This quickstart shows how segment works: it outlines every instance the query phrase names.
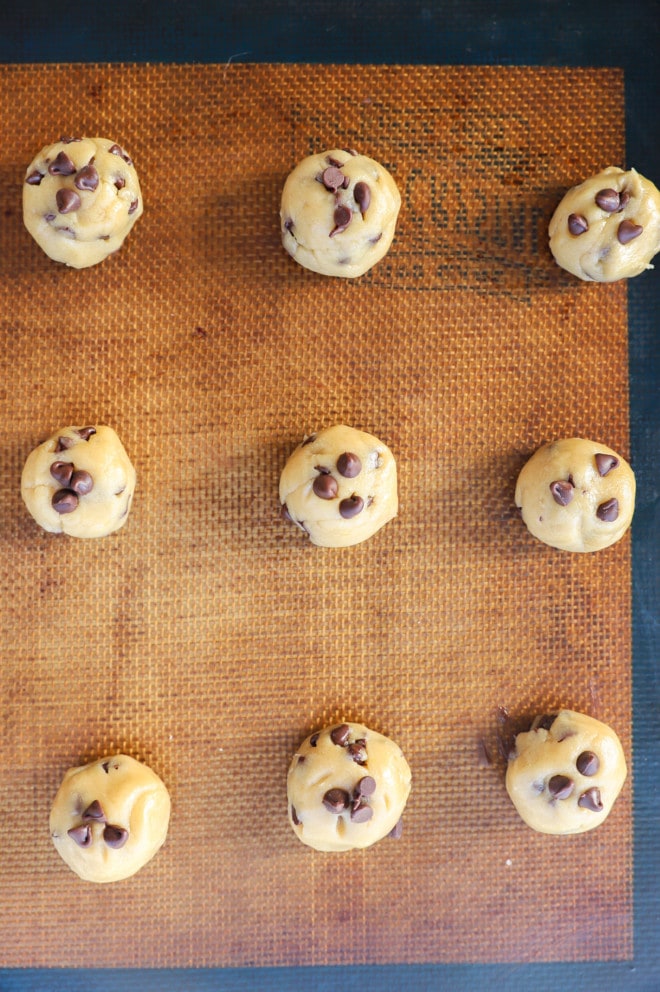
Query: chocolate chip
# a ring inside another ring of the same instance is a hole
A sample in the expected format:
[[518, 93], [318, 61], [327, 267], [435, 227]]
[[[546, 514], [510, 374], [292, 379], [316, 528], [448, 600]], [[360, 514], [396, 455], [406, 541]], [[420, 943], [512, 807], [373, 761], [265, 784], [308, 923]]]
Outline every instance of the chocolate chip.
[[286, 504], [282, 504], [280, 510], [281, 518], [290, 523], [295, 523], [290, 513]]
[[613, 189], [608, 188], [599, 191], [595, 197], [596, 204], [603, 210], [609, 213], [612, 213], [618, 211], [620, 207], [620, 198], [618, 192]]
[[79, 496], [88, 494], [93, 488], [94, 483], [91, 475], [86, 470], [75, 470], [72, 475], [69, 484], [69, 488]]
[[117, 190], [120, 190], [124, 188], [126, 184], [125, 178], [121, 176], [117, 176], [114, 181], [114, 185]]
[[326, 189], [334, 193], [339, 189], [343, 187], [345, 176], [340, 169], [340, 164], [331, 165], [322, 172], [321, 180]]
[[78, 846], [85, 848], [90, 846], [92, 842], [92, 833], [90, 827], [85, 825], [79, 825], [79, 826], [72, 828], [67, 831], [68, 836], [72, 838]]
[[107, 761], [102, 763], [102, 766], [101, 766], [106, 774], [109, 774], [109, 767], [110, 763], [111, 762]]
[[83, 139], [79, 138], [70, 136], [60, 136], [59, 141], [65, 144], [81, 141]]
[[566, 506], [572, 501], [574, 494], [574, 487], [568, 482], [558, 480], [551, 483], [549, 488], [556, 503], [562, 506]]
[[128, 214], [131, 215], [137, 210], [139, 203], [137, 199], [132, 201], [130, 205], [128, 210]]
[[353, 743], [348, 745], [347, 750], [350, 756], [355, 763], [362, 765], [366, 764], [367, 760], [367, 751], [364, 741], [356, 741]]
[[368, 804], [364, 803], [360, 800], [356, 800], [351, 810], [350, 817], [353, 822], [360, 823], [369, 821], [373, 815], [373, 810]]
[[62, 461], [56, 461], [51, 464], [50, 471], [51, 476], [56, 480], [61, 487], [68, 487], [74, 470], [74, 464]]
[[361, 181], [355, 184], [353, 194], [354, 198], [360, 209], [361, 214], [364, 216], [370, 204], [371, 194], [369, 186], [365, 182]]
[[370, 238], [369, 241], [370, 244], [377, 244], [381, 239], [383, 235], [383, 232], [381, 232], [376, 235]]
[[56, 217], [56, 214], [49, 212], [44, 215], [44, 220], [49, 223], [53, 221]]
[[51, 502], [55, 511], [60, 514], [65, 514], [75, 511], [79, 504], [78, 496], [71, 489], [59, 489], [53, 496]]
[[285, 230], [291, 233], [293, 232], [294, 224], [293, 220], [290, 218], [285, 221], [284, 226]]
[[32, 185], [39, 185], [43, 178], [43, 174], [36, 170], [35, 170], [26, 177], [26, 183]]
[[585, 217], [575, 213], [571, 213], [568, 218], [568, 228], [570, 233], [575, 236], [579, 236], [587, 231], [589, 227], [588, 223]]
[[358, 155], [358, 153], [355, 149], [351, 148], [347, 148], [343, 149], [346, 153], [354, 157]]
[[618, 227], [617, 234], [618, 241], [623, 245], [627, 244], [643, 233], [643, 227], [629, 220], [622, 220]]
[[60, 436], [57, 441], [55, 449], [54, 449], [56, 453], [69, 449], [75, 445], [75, 440], [69, 437], [64, 436]]
[[597, 453], [595, 456], [595, 460], [598, 472], [601, 477], [605, 476], [613, 469], [619, 465], [619, 459], [613, 455], [602, 453]]
[[320, 734], [316, 733], [311, 736], [310, 741], [310, 746], [312, 747], [316, 747], [317, 745]]
[[339, 510], [341, 516], [346, 519], [349, 519], [356, 516], [363, 510], [364, 502], [360, 496], [355, 494], [340, 501]]
[[74, 181], [74, 185], [81, 190], [93, 191], [97, 189], [100, 180], [98, 172], [92, 164], [88, 164], [79, 171]]
[[350, 734], [350, 727], [345, 723], [333, 728], [330, 734], [331, 739], [334, 744], [342, 747], [346, 745]]
[[360, 474], [362, 467], [360, 458], [356, 455], [350, 452], [344, 452], [339, 457], [337, 461], [337, 470], [344, 478], [355, 478]]
[[579, 772], [585, 776], [592, 776], [596, 774], [600, 765], [599, 759], [595, 753], [591, 751], [585, 751], [580, 754], [576, 761], [576, 766]]
[[603, 807], [599, 788], [593, 787], [584, 792], [578, 799], [578, 806], [588, 809], [595, 812], [601, 812]]
[[335, 478], [329, 474], [322, 473], [315, 478], [312, 487], [314, 492], [319, 498], [328, 500], [333, 499], [337, 496], [338, 488], [338, 484]]
[[295, 825], [300, 825], [300, 821], [298, 817], [294, 806], [292, 804], [291, 809], [291, 817], [294, 824]]
[[96, 428], [92, 426], [88, 426], [76, 430], [76, 432], [84, 441], [89, 441], [90, 437], [97, 433]]
[[616, 520], [619, 514], [619, 506], [617, 498], [611, 498], [598, 506], [596, 513], [599, 520], [606, 522], [612, 522]]
[[76, 168], [73, 162], [67, 154], [62, 150], [48, 167], [48, 172], [52, 175], [61, 175], [66, 176], [74, 174], [76, 172]]
[[355, 788], [355, 792], [357, 796], [369, 797], [375, 792], [377, 785], [375, 779], [371, 776], [365, 776], [360, 779]]
[[117, 144], [113, 144], [108, 150], [108, 152], [119, 156], [129, 165], [132, 166], [132, 160], [124, 150]]
[[620, 195], [620, 201], [619, 212], [623, 210], [630, 200], [632, 195], [627, 191], [622, 191]]
[[128, 839], [128, 831], [123, 828], [111, 825], [106, 825], [103, 832], [103, 838], [106, 844], [113, 849], [120, 849], [125, 845]]
[[326, 160], [330, 165], [335, 167], [339, 169], [342, 167], [343, 163], [330, 155], [326, 156]]
[[56, 196], [56, 201], [59, 213], [64, 214], [77, 211], [81, 205], [81, 200], [79, 195], [73, 190], [69, 188], [64, 188], [57, 191]]
[[328, 236], [332, 237], [337, 234], [342, 232], [347, 228], [351, 221], [352, 217], [352, 212], [347, 206], [340, 204], [335, 209], [333, 216], [335, 226]]
[[560, 800], [568, 798], [574, 790], [574, 784], [573, 780], [566, 776], [562, 775], [554, 775], [548, 782], [548, 789], [553, 798]]
[[105, 815], [99, 800], [94, 800], [85, 810], [82, 815], [83, 821], [92, 820], [94, 821], [105, 822]]
[[388, 835], [391, 838], [397, 840], [401, 838], [403, 831], [403, 820], [404, 819], [400, 818], [392, 829]]
[[301, 444], [301, 446], [305, 446], [311, 443], [316, 439], [317, 435], [318, 434], [314, 433], [305, 438]]
[[326, 809], [335, 814], [340, 814], [350, 806], [350, 798], [348, 793], [344, 790], [340, 788], [332, 788], [325, 793], [322, 802]]

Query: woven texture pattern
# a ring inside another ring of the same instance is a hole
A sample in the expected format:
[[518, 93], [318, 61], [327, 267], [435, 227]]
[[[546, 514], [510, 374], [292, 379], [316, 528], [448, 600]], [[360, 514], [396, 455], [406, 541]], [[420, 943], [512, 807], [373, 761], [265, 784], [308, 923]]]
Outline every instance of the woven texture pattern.
[[[617, 70], [281, 66], [0, 66], [0, 175], [3, 368], [0, 419], [3, 662], [0, 803], [7, 824], [0, 852], [3, 899], [1, 965], [154, 966], [602, 959], [631, 957], [631, 782], [602, 829], [572, 839], [536, 835], [520, 821], [505, 792], [497, 743], [499, 707], [524, 720], [566, 705], [613, 724], [630, 754], [630, 542], [585, 557], [553, 551], [530, 538], [513, 507], [514, 479], [530, 452], [553, 437], [586, 436], [628, 453], [626, 287], [582, 284], [557, 268], [547, 250], [546, 223], [565, 189], [606, 165], [624, 165], [623, 77]], [[310, 731], [339, 720], [359, 720], [399, 742], [414, 772], [403, 837], [358, 854], [321, 855], [302, 847], [287, 824], [285, 778], [291, 753]], [[358, 148], [391, 169], [404, 198], [396, 238], [388, 257], [357, 282], [325, 278], [302, 270], [280, 248], [278, 199], [286, 174], [305, 154], [337, 146]], [[73, 271], [49, 261], [23, 228], [20, 203], [25, 168], [39, 149], [63, 134], [100, 135], [121, 142], [136, 162], [146, 209], [120, 253], [93, 269]], [[47, 835], [49, 806], [66, 768], [120, 750], [148, 762], [169, 786], [174, 810], [167, 844], [134, 879], [111, 886], [85, 885], [61, 863]], [[372, 432], [392, 447], [399, 466], [400, 516], [367, 543], [344, 550], [319, 550], [279, 518], [276, 484], [285, 459], [304, 434], [339, 421]], [[98, 542], [43, 534], [25, 511], [19, 493], [21, 466], [32, 447], [58, 427], [97, 423], [114, 426], [136, 466], [139, 486], [125, 530]], [[496, 757], [489, 766], [479, 760], [481, 741]]]

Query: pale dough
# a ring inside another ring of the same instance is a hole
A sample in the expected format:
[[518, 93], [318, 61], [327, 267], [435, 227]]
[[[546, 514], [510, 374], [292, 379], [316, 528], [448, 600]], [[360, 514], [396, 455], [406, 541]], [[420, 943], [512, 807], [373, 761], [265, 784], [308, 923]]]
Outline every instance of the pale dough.
[[136, 473], [120, 440], [112, 428], [103, 425], [94, 427], [67, 427], [58, 431], [32, 451], [27, 459], [22, 473], [21, 492], [25, 505], [38, 524], [47, 531], [82, 538], [103, 537], [123, 527], [128, 517], [136, 482]]
[[55, 798], [50, 816], [50, 833], [56, 849], [68, 866], [84, 880], [99, 883], [113, 882], [130, 877], [151, 860], [163, 844], [167, 836], [170, 812], [170, 798], [164, 783], [149, 767], [126, 755], [119, 754], [67, 771]]
[[633, 517], [636, 487], [634, 474], [626, 461], [606, 445], [581, 438], [572, 438], [549, 443], [537, 450], [524, 466], [518, 477], [515, 494], [515, 503], [521, 509], [523, 521], [534, 536], [552, 547], [573, 552], [590, 552], [606, 548], [620, 539], [629, 527]]
[[396, 463], [390, 449], [374, 436], [344, 425], [336, 425], [306, 438], [290, 456], [280, 476], [279, 494], [284, 516], [304, 530], [315, 545], [327, 547], [343, 547], [357, 544], [369, 538], [397, 514], [398, 504]]
[[514, 752], [507, 767], [506, 788], [513, 803], [523, 820], [536, 831], [554, 834], [574, 834], [584, 832], [600, 825], [608, 815], [625, 782], [627, 771], [623, 749], [615, 732], [594, 718], [568, 710], [562, 710], [553, 718], [543, 719], [537, 728], [517, 735]]
[[652, 267], [651, 260], [660, 249], [660, 193], [654, 184], [632, 169], [628, 171], [615, 167], [609, 167], [567, 192], [553, 215], [549, 226], [550, 246], [553, 256], [560, 266], [581, 279], [588, 281], [609, 282], [635, 276]]
[[299, 163], [287, 178], [282, 192], [280, 218], [283, 245], [287, 252], [305, 268], [325, 275], [354, 278], [362, 275], [385, 256], [392, 242], [401, 202], [401, 195], [391, 174], [374, 160], [353, 150], [335, 149], [308, 157]]
[[128, 153], [114, 141], [103, 138], [64, 138], [42, 150], [28, 167], [23, 188], [23, 217], [27, 229], [47, 255], [54, 260], [76, 268], [83, 268], [97, 264], [120, 248], [125, 238], [143, 211], [143, 201], [136, 170]]
[[303, 742], [292, 759], [287, 778], [288, 809], [289, 821], [296, 834], [303, 843], [319, 851], [336, 852], [368, 847], [387, 836], [399, 837], [401, 833], [401, 818], [411, 789], [411, 772], [400, 748], [392, 740], [360, 724], [344, 723], [314, 733]]

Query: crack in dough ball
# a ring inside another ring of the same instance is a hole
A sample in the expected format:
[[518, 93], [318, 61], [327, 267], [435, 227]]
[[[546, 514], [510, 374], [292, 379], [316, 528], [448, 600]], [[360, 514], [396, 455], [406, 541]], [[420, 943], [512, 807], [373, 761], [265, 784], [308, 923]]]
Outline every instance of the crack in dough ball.
[[538, 832], [553, 834], [573, 834], [585, 832], [602, 824], [610, 812], [625, 782], [627, 770], [623, 749], [615, 732], [606, 725], [591, 717], [568, 710], [563, 710], [558, 714], [537, 719], [530, 731], [518, 734], [506, 774], [506, 789], [523, 822]]
[[524, 466], [518, 477], [515, 494], [515, 502], [530, 533], [549, 546], [573, 552], [590, 552], [603, 549], [617, 542], [630, 526], [634, 511], [636, 486], [634, 474], [626, 461], [606, 445], [580, 438], [558, 440], [545, 445], [536, 451]]
[[287, 778], [288, 811], [289, 821], [298, 838], [305, 844], [319, 851], [339, 852], [368, 847], [387, 836], [400, 837], [402, 831], [401, 818], [411, 789], [411, 771], [400, 749], [392, 740], [359, 724], [343, 723], [310, 735], [301, 745], [292, 759]]
[[609, 167], [567, 192], [554, 213], [549, 225], [550, 247], [557, 264], [584, 281], [610, 282], [633, 277], [652, 267], [651, 260], [660, 249], [660, 193], [654, 184], [632, 169], [628, 171], [615, 167]]
[[325, 275], [352, 278], [362, 275], [384, 257], [392, 243], [401, 202], [400, 192], [388, 171], [372, 159], [353, 150], [336, 149], [307, 157], [288, 176], [283, 189], [280, 215], [283, 247], [304, 268]]
[[118, 881], [133, 875], [154, 857], [166, 839], [170, 813], [170, 798], [164, 783], [150, 768], [128, 756], [119, 754], [67, 771], [55, 798], [50, 816], [50, 831], [53, 842], [62, 859], [83, 880], [99, 883]]
[[344, 425], [336, 425], [306, 438], [290, 456], [280, 476], [279, 495], [284, 517], [301, 528], [315, 545], [326, 547], [346, 547], [366, 540], [397, 515], [398, 506], [396, 463], [390, 449], [374, 436]]
[[33, 450], [26, 460], [21, 479], [21, 495], [28, 510], [37, 523], [48, 532], [61, 533], [80, 538], [93, 538], [106, 536], [123, 527], [128, 517], [136, 484], [136, 473], [120, 440], [111, 427], [97, 426], [63, 428]]
[[143, 201], [136, 171], [128, 153], [117, 143], [105, 138], [63, 138], [39, 152], [28, 168], [23, 186], [23, 214], [25, 226], [44, 252], [53, 260], [78, 269], [95, 265], [120, 248], [124, 240], [143, 211]]

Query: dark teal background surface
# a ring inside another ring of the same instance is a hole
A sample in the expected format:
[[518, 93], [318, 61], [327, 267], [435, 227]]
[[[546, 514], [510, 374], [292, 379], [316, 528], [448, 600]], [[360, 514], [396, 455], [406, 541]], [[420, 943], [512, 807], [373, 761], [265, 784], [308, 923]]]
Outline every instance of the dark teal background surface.
[[[627, 167], [633, 166], [660, 186], [660, 3], [647, 0], [626, 3], [554, 0], [467, 0], [444, 2], [291, 0], [233, 3], [167, 0], [116, 0], [111, 4], [66, 5], [36, 0], [4, 10], [0, 24], [1, 62], [284, 62], [616, 66], [625, 69]], [[74, 992], [99, 988], [114, 992], [243, 992], [249, 990], [290, 990], [378, 992], [493, 990], [660, 992], [660, 566], [660, 262], [657, 269], [629, 282], [629, 317], [631, 418], [631, 461], [637, 477], [638, 497], [633, 527], [633, 701], [635, 854], [634, 859], [634, 960], [626, 963], [387, 966], [309, 968], [115, 971], [0, 970], [0, 992]], [[111, 919], [98, 939], [112, 939]], [[605, 340], [608, 314], [603, 313]]]

